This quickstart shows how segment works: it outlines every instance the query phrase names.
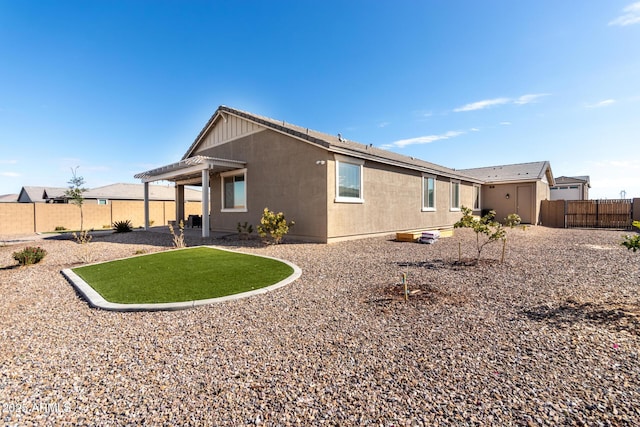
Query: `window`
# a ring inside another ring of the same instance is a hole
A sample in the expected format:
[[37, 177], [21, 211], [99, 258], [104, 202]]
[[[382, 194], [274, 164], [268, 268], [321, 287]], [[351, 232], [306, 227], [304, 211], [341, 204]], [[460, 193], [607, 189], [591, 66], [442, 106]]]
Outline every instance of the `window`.
[[336, 195], [335, 202], [356, 203], [363, 203], [362, 174], [364, 161], [357, 159], [348, 158], [343, 156], [336, 155]]
[[247, 212], [246, 199], [246, 169], [241, 169], [243, 170], [221, 173], [222, 189], [222, 212]]
[[436, 211], [436, 189], [435, 187], [436, 181], [435, 177], [431, 176], [423, 176], [423, 186], [422, 207], [422, 211]]
[[107, 199], [97, 199], [97, 204], [100, 205], [107, 205], [108, 203]]
[[480, 198], [481, 196], [481, 187], [477, 185], [473, 185], [473, 210], [480, 210], [481, 208]]
[[451, 199], [450, 210], [455, 211], [459, 211], [460, 209], [460, 181], [451, 180]]

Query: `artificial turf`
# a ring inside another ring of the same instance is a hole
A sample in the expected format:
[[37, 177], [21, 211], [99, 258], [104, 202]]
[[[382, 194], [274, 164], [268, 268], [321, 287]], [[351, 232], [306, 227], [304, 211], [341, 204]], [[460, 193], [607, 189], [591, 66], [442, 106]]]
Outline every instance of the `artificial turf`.
[[158, 303], [191, 301], [226, 296], [262, 288], [279, 282], [293, 273], [293, 268], [282, 262], [273, 259], [204, 247], [197, 247], [163, 252], [75, 268], [72, 270], [109, 302], [129, 304], [138, 303]]

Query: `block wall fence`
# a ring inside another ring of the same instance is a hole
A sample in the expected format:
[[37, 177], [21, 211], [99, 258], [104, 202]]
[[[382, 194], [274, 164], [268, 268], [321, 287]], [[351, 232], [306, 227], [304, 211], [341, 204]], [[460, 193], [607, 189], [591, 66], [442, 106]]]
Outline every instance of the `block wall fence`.
[[[81, 221], [80, 208], [76, 205], [68, 204], [27, 203], [0, 203], [0, 235], [13, 235], [55, 231], [56, 227], [64, 227], [70, 230], [79, 230]], [[144, 201], [120, 201], [109, 201], [109, 205], [84, 204], [82, 208], [83, 218], [83, 228], [88, 230], [92, 229], [97, 230], [111, 228], [111, 224], [117, 221], [130, 220], [134, 228], [144, 226]], [[167, 225], [169, 221], [174, 221], [176, 216], [175, 201], [149, 201], [149, 208], [150, 221], [153, 221], [153, 226]], [[201, 215], [201, 202], [185, 202], [185, 219], [190, 215]]]

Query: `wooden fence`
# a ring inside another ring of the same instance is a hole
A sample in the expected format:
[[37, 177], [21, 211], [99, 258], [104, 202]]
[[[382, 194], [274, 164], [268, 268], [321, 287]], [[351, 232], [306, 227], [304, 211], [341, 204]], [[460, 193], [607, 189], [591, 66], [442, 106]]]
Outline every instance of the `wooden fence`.
[[560, 228], [602, 228], [631, 229], [633, 220], [640, 215], [640, 211], [634, 213], [634, 206], [640, 205], [640, 199], [623, 199], [617, 200], [608, 199], [602, 200], [566, 201], [562, 200], [550, 201], [543, 201], [541, 207], [541, 221], [543, 225]]

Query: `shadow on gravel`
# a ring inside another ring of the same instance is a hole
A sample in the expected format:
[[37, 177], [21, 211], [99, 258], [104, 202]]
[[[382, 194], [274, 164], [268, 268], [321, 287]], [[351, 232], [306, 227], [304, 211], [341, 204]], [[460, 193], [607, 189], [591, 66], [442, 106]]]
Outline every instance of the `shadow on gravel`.
[[625, 331], [635, 335], [640, 335], [640, 307], [632, 305], [614, 304], [579, 303], [570, 299], [564, 303], [557, 307], [553, 308], [546, 306], [540, 306], [523, 310], [524, 315], [533, 321], [546, 322], [557, 327], [563, 327], [574, 323], [583, 322], [595, 324], [617, 331]]
[[449, 261], [438, 259], [430, 260], [419, 262], [411, 261], [413, 262], [396, 262], [395, 264], [400, 267], [411, 267], [429, 269], [435, 270], [440, 269], [459, 270], [471, 267], [480, 267], [500, 264], [498, 260], [490, 259], [482, 259], [478, 260], [470, 258], [464, 258], [460, 260]]

